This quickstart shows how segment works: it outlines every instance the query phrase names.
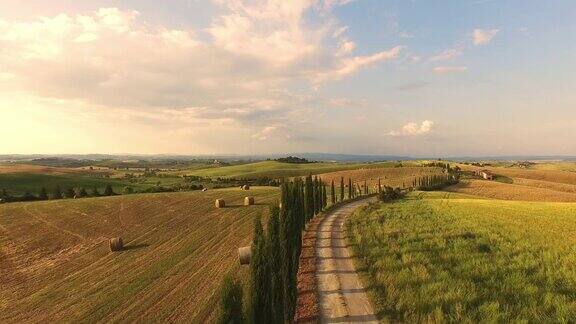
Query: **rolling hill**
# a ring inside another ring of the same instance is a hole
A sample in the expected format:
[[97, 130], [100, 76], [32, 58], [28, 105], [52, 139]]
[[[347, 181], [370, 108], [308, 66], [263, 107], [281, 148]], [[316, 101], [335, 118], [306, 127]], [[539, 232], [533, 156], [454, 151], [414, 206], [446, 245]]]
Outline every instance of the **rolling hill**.
[[[253, 218], [263, 215], [267, 210], [266, 204], [277, 201], [278, 188], [254, 188], [247, 192], [233, 189], [163, 194], [145, 194], [71, 200], [4, 204], [0, 208], [0, 322], [30, 322], [69, 321], [73, 322], [124, 321], [156, 322], [161, 321], [200, 322], [210, 321], [215, 315], [218, 288], [224, 275], [231, 271], [244, 273], [237, 264], [236, 249], [250, 241]], [[108, 250], [107, 239], [116, 236], [122, 236], [126, 246], [125, 251], [113, 253]], [[257, 206], [241, 207], [243, 197], [249, 194], [256, 198]], [[225, 198], [230, 208], [216, 209], [213, 205], [215, 198]]]

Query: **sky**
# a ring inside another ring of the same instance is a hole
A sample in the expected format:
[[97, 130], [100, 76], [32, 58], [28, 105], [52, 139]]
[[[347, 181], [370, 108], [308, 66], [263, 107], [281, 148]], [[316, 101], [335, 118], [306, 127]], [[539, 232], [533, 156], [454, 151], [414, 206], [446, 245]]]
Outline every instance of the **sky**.
[[0, 154], [123, 153], [160, 154], [261, 154], [291, 152], [316, 152], [424, 156], [576, 155], [576, 1], [570, 0], [164, 0], [69, 1], [63, 0], [0, 0]]

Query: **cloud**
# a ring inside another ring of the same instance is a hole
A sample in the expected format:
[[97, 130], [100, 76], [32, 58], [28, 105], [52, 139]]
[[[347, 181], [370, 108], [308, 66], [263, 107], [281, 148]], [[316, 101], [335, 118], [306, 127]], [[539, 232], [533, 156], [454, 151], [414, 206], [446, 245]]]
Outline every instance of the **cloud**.
[[483, 45], [489, 44], [499, 31], [498, 29], [492, 29], [488, 30], [480, 29], [475, 29], [473, 32], [473, 43], [478, 46]]
[[397, 46], [387, 51], [383, 51], [369, 56], [357, 56], [341, 60], [338, 67], [337, 67], [331, 71], [323, 72], [318, 73], [315, 78], [316, 82], [321, 83], [328, 80], [335, 81], [340, 80], [346, 77], [354, 74], [361, 69], [367, 67], [383, 62], [397, 59], [404, 46]]
[[265, 127], [260, 131], [253, 135], [251, 137], [262, 141], [266, 140], [271, 136], [272, 136], [278, 131], [278, 127], [274, 126], [269, 126]]
[[429, 60], [433, 62], [440, 61], [450, 60], [455, 58], [461, 55], [462, 54], [462, 50], [458, 49], [448, 49], [436, 55], [431, 57], [430, 58]]
[[458, 73], [468, 72], [468, 67], [462, 66], [439, 66], [434, 68], [433, 67], [433, 71], [438, 74]]
[[409, 92], [410, 91], [416, 91], [421, 89], [431, 84], [429, 82], [421, 81], [416, 81], [418, 82], [413, 82], [400, 85], [401, 86], [396, 87], [397, 90]]
[[[204, 29], [171, 28], [152, 23], [138, 12], [113, 8], [103, 8], [93, 12], [78, 14], [63, 14], [24, 21], [0, 20], [0, 58], [2, 93], [8, 89], [39, 97], [84, 104], [99, 108], [103, 117], [105, 109], [111, 112], [128, 111], [132, 121], [139, 116], [148, 121], [169, 111], [171, 118], [164, 122], [180, 127], [210, 120], [247, 127], [249, 134], [275, 124], [294, 126], [301, 122], [303, 116], [311, 116], [315, 110], [336, 106], [333, 102], [343, 102], [346, 98], [322, 98], [312, 90], [325, 82], [338, 81], [379, 63], [395, 59], [399, 54], [401, 46], [362, 56], [353, 55], [355, 43], [346, 36], [347, 27], [340, 25], [330, 10], [351, 1], [274, 0], [218, 0], [219, 12]], [[306, 18], [310, 13], [319, 17], [312, 26]]]
[[410, 122], [403, 126], [402, 129], [389, 132], [388, 135], [393, 136], [415, 136], [424, 135], [429, 133], [433, 130], [434, 122], [429, 120], [425, 120], [419, 125], [415, 122]]

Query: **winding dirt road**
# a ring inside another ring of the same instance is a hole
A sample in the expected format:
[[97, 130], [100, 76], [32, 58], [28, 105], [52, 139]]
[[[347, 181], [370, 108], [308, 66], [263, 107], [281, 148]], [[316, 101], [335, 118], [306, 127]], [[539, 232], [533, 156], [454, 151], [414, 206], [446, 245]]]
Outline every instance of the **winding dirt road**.
[[375, 198], [369, 198], [364, 200], [351, 203], [337, 209], [324, 218], [318, 229], [318, 239], [316, 245], [317, 263], [317, 274], [321, 314], [321, 323], [379, 323], [364, 288], [357, 274], [347, 243], [344, 231], [345, 218], [357, 208], [366, 204]]

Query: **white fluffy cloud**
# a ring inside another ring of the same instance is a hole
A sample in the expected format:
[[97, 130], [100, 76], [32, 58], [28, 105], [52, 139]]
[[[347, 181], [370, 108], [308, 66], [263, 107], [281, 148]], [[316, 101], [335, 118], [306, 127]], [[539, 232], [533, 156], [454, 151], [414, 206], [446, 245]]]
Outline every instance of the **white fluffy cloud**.
[[433, 62], [440, 61], [450, 60], [455, 58], [461, 55], [462, 54], [462, 50], [458, 49], [448, 49], [436, 55], [432, 56], [429, 60]]
[[490, 43], [499, 31], [498, 29], [491, 29], [487, 30], [483, 29], [475, 29], [473, 33], [473, 40], [474, 44], [478, 46], [483, 45]]
[[468, 71], [468, 67], [462, 66], [439, 66], [433, 68], [433, 71], [438, 74], [458, 73], [462, 73]]
[[420, 125], [414, 122], [410, 122], [405, 125], [399, 130], [390, 131], [389, 135], [394, 136], [415, 136], [427, 134], [433, 130], [434, 122], [430, 120], [424, 120]]
[[[304, 108], [305, 103], [320, 102], [328, 106], [330, 101], [324, 98], [307, 98], [290, 88], [291, 84], [309, 84], [316, 87], [323, 82], [340, 80], [365, 68], [397, 57], [401, 47], [365, 56], [354, 56], [355, 43], [346, 37], [346, 26], [341, 26], [329, 12], [332, 7], [348, 3], [348, 0], [226, 0], [217, 0], [221, 14], [217, 15], [206, 29], [174, 29], [152, 24], [137, 12], [110, 8], [100, 9], [93, 13], [38, 18], [31, 21], [0, 21], [0, 82], [10, 83], [10, 89], [24, 91], [42, 97], [66, 100], [78, 100], [101, 107], [132, 109], [180, 109], [197, 119], [226, 118], [239, 121], [250, 119], [250, 126], [261, 127], [269, 123], [271, 119], [289, 119], [293, 111]], [[316, 12], [321, 22], [310, 25], [303, 19], [307, 14]], [[259, 125], [259, 119], [268, 119]]]

